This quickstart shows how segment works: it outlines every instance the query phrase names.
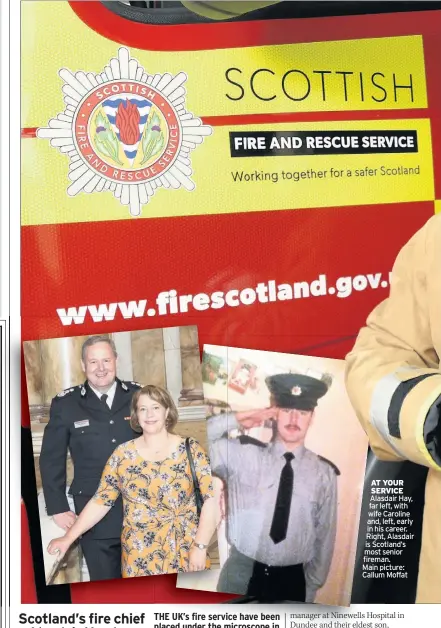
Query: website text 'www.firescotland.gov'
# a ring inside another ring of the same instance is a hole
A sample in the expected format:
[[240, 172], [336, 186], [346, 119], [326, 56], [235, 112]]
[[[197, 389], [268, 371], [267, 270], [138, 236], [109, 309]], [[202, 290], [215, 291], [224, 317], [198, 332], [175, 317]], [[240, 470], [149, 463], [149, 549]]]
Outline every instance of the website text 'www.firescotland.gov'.
[[357, 292], [389, 288], [389, 280], [385, 279], [382, 273], [340, 277], [330, 285], [325, 274], [321, 274], [312, 281], [299, 281], [292, 283], [278, 283], [275, 279], [257, 283], [254, 287], [234, 288], [223, 291], [219, 290], [212, 293], [180, 294], [174, 289], [160, 292], [153, 300], [144, 300], [75, 306], [57, 309], [58, 317], [63, 325], [81, 324], [92, 321], [96, 323], [115, 320], [120, 317], [124, 319], [180, 314], [194, 311], [217, 310], [227, 307], [231, 308], [252, 305], [256, 303], [266, 304], [274, 302], [323, 297], [331, 295], [344, 300]]

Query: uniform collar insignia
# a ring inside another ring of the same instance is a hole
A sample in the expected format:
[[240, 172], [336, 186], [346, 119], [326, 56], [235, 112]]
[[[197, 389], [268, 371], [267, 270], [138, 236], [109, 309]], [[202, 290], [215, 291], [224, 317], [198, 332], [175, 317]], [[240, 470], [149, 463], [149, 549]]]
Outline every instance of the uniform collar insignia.
[[128, 388], [126, 384], [122, 381], [121, 382], [121, 387], [122, 387], [124, 391], [128, 391]]
[[86, 389], [84, 385], [81, 385], [81, 395], [83, 398], [86, 394]]
[[72, 392], [73, 392], [74, 388], [68, 388], [70, 389], [65, 389], [65, 390], [57, 394], [57, 397], [63, 397], [68, 394]]

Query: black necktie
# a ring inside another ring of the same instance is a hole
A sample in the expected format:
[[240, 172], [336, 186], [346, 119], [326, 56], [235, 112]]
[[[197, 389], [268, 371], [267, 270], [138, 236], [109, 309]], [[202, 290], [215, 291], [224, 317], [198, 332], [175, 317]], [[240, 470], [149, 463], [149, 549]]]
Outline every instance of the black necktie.
[[107, 394], [103, 394], [100, 398], [100, 401], [108, 408], [107, 402], [108, 396]]
[[270, 537], [276, 544], [286, 539], [290, 511], [293, 488], [294, 474], [291, 462], [295, 457], [290, 451], [284, 454], [286, 463], [282, 470], [279, 485], [275, 508], [270, 533]]

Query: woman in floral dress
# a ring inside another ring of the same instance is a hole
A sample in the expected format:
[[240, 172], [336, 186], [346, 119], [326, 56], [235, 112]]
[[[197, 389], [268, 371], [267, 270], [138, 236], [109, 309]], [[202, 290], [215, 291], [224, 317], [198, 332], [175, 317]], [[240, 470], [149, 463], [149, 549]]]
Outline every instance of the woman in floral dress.
[[132, 577], [209, 569], [207, 548], [216, 527], [215, 516], [216, 512], [209, 461], [205, 451], [195, 439], [190, 438], [190, 448], [203, 502], [200, 520], [198, 516], [192, 476], [184, 439], [172, 432], [178, 420], [178, 415], [174, 402], [166, 390], [156, 386], [146, 386], [133, 394], [131, 410], [131, 424], [133, 429], [141, 433], [140, 437], [122, 444], [116, 448], [105, 467], [96, 493], [64, 536], [51, 541], [48, 547], [49, 553], [63, 555], [77, 538], [103, 518], [121, 493], [123, 500], [124, 518], [121, 538], [122, 544], [122, 577]]

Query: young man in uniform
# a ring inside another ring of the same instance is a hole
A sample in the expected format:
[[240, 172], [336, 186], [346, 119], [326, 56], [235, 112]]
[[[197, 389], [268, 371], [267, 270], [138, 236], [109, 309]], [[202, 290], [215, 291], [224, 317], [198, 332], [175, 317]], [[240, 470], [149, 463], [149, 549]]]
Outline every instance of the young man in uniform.
[[[130, 427], [130, 405], [133, 392], [139, 388], [139, 384], [121, 381], [116, 377], [117, 355], [113, 341], [106, 336], [91, 336], [84, 342], [82, 349], [81, 364], [87, 380], [81, 385], [69, 388], [53, 399], [50, 410], [50, 420], [44, 431], [40, 460], [40, 469], [47, 513], [61, 529], [66, 530], [70, 528], [79, 514], [96, 491], [106, 462], [117, 446], [137, 436]], [[121, 554], [122, 502], [120, 497], [114, 508], [93, 528], [81, 537], [80, 544], [85, 557], [91, 580], [121, 578]], [[73, 497], [76, 514], [70, 510], [66, 494], [66, 462], [69, 449], [74, 467], [74, 476], [69, 492]]]
[[[207, 421], [212, 471], [225, 482], [227, 490], [227, 538], [231, 548], [229, 556], [221, 571], [217, 591], [245, 594], [263, 602], [288, 601], [313, 602], [316, 592], [326, 581], [333, 554], [336, 530], [337, 508], [337, 468], [331, 463], [305, 448], [304, 442], [319, 398], [326, 394], [329, 386], [323, 381], [309, 376], [289, 373], [268, 377], [266, 383], [271, 394], [271, 407], [265, 409], [225, 414], [212, 417]], [[269, 420], [273, 421], [274, 437], [269, 446], [248, 437], [230, 439], [227, 434], [234, 429], [250, 429]]]

